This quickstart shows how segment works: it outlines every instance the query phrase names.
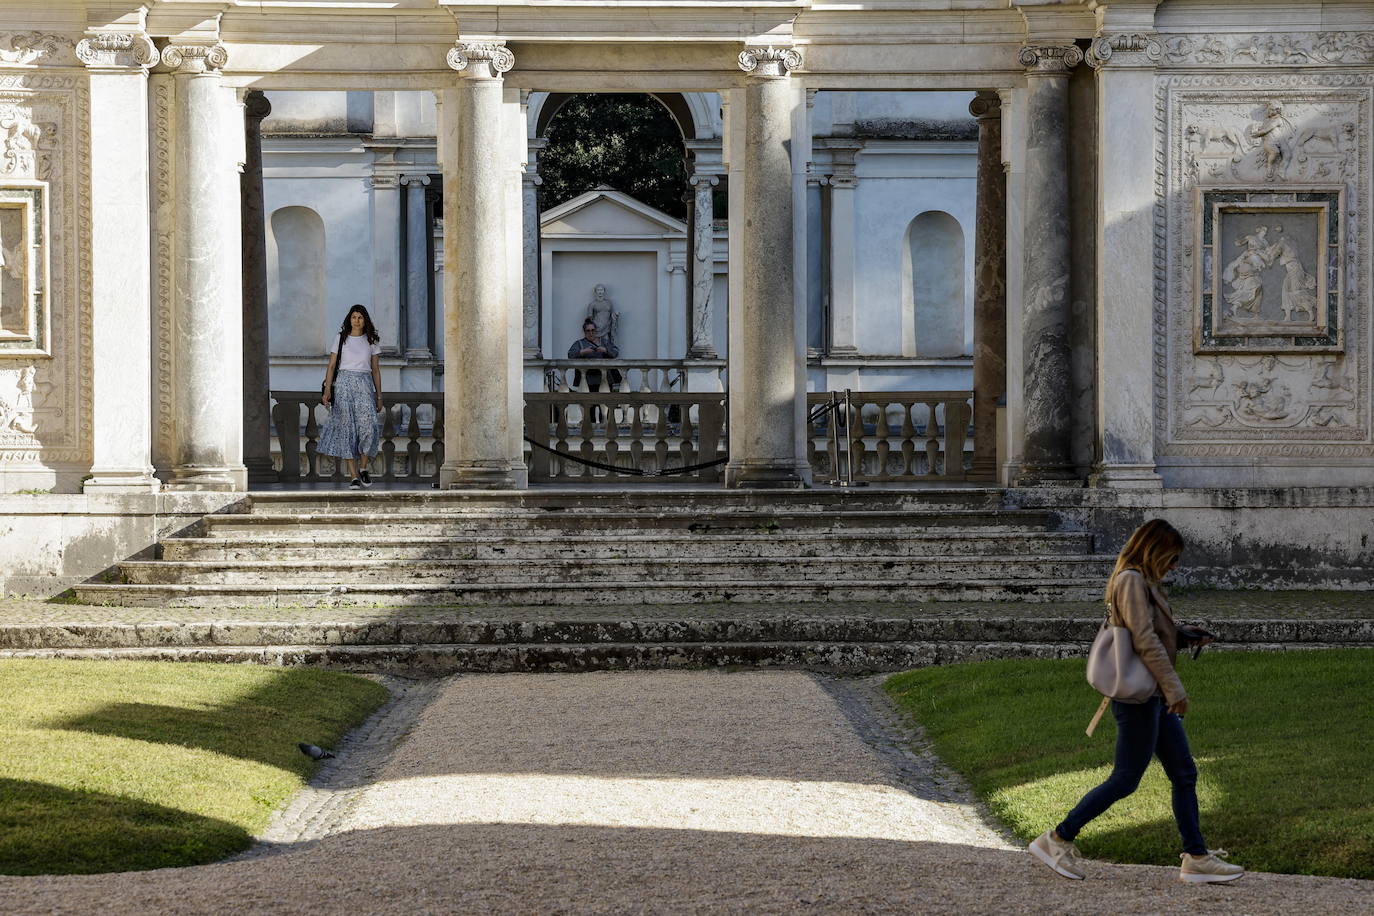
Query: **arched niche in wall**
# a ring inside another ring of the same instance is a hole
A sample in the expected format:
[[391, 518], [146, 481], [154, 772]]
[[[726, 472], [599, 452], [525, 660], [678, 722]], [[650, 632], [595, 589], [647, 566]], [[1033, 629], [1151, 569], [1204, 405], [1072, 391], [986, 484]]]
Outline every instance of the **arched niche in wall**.
[[930, 358], [965, 356], [965, 244], [963, 230], [958, 220], [948, 212], [932, 210], [918, 214], [907, 227], [903, 246], [903, 306], [914, 313], [914, 356]]
[[273, 211], [269, 220], [268, 259], [270, 340], [272, 355], [291, 356], [319, 355], [334, 328], [327, 327], [328, 319], [325, 312], [326, 238], [324, 222], [315, 210], [301, 206], [286, 206]]

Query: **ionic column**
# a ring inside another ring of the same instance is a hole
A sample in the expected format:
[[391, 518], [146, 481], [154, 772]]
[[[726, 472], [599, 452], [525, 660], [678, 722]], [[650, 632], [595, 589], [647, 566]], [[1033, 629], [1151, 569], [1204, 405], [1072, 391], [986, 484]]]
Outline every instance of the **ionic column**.
[[740, 487], [799, 487], [805, 484], [806, 454], [798, 452], [800, 415], [797, 398], [805, 398], [796, 333], [794, 276], [792, 160], [790, 150], [794, 91], [787, 76], [801, 64], [800, 54], [792, 48], [748, 48], [739, 55], [740, 67], [755, 77], [745, 91], [743, 220], [731, 220], [742, 234], [742, 287], [739, 340], [731, 340], [730, 359], [739, 362], [739, 371], [731, 377], [728, 485]]
[[974, 275], [974, 337], [973, 400], [974, 452], [971, 479], [983, 481], [996, 480], [997, 433], [996, 422], [997, 402], [1006, 392], [1006, 179], [1001, 156], [1001, 102], [996, 91], [981, 91], [970, 104], [969, 111], [977, 120], [979, 131], [978, 148]]
[[[395, 170], [394, 149], [374, 148], [373, 173], [365, 180], [371, 192], [371, 242], [373, 265], [371, 312], [386, 345], [406, 346], [406, 319], [402, 277], [404, 252], [402, 239], [404, 216], [401, 202], [400, 175]], [[385, 97], [387, 93], [377, 93], [378, 98]]]
[[1153, 397], [1153, 284], [1154, 124], [1140, 113], [1154, 110], [1155, 67], [1163, 54], [1160, 44], [1150, 33], [1125, 33], [1095, 38], [1086, 59], [1097, 71], [1097, 280], [1096, 301], [1098, 465], [1090, 480], [1096, 487], [1157, 488], [1163, 485], [1154, 462]]
[[240, 178], [241, 206], [243, 377], [243, 452], [249, 482], [274, 482], [279, 478], [271, 460], [270, 399], [270, 355], [265, 218], [263, 188], [261, 127], [263, 119], [271, 113], [271, 105], [262, 91], [250, 90], [245, 94], [245, 164]]
[[1067, 139], [1068, 82], [1070, 69], [1082, 61], [1082, 52], [1074, 45], [1025, 47], [1019, 57], [1028, 72], [1025, 183], [1023, 323], [1025, 423], [1023, 461], [1016, 484], [1022, 486], [1077, 484], [1071, 455], [1072, 410], [1070, 256]]
[[830, 317], [829, 356], [848, 357], [857, 355], [856, 276], [856, 158], [863, 145], [861, 140], [830, 140], [825, 142], [832, 155], [832, 172], [828, 181], [830, 197], [828, 237], [829, 241]]
[[413, 359], [432, 359], [433, 350], [429, 335], [429, 266], [431, 241], [426, 194], [432, 179], [426, 174], [403, 176], [400, 180], [405, 200], [406, 233], [404, 290], [406, 307], [404, 317], [406, 338], [404, 356]]
[[503, 73], [512, 68], [515, 58], [502, 43], [459, 43], [447, 55], [448, 64], [462, 75], [456, 87], [442, 90], [438, 133], [442, 159], [445, 224], [444, 245], [445, 360], [445, 460], [441, 470], [441, 486], [448, 488], [509, 488], [523, 486], [525, 471], [515, 432], [521, 413], [511, 411], [509, 274], [505, 184], [507, 170], [503, 104]]
[[717, 359], [713, 336], [714, 262], [714, 189], [719, 183], [719, 176], [713, 172], [697, 171], [688, 179], [692, 190], [693, 218], [693, 233], [690, 256], [693, 262], [691, 298], [691, 325], [688, 358]]
[[226, 172], [230, 167], [224, 92], [219, 72], [229, 57], [220, 44], [177, 44], [164, 48], [162, 62], [174, 71], [176, 140], [173, 167], [178, 197], [175, 203], [175, 252], [173, 262], [176, 313], [173, 358], [176, 393], [173, 478], [170, 487], [217, 490], [235, 489], [244, 473], [234, 446], [239, 441], [242, 379], [239, 270], [234, 270], [228, 247], [239, 248], [239, 239], [229, 238], [222, 214], [239, 212], [239, 201], [230, 198]]
[[150, 492], [160, 488], [151, 463], [152, 428], [149, 407], [152, 390], [150, 300], [149, 122], [147, 69], [159, 60], [153, 43], [145, 34], [103, 32], [79, 41], [76, 55], [87, 66], [90, 95], [90, 178], [92, 337], [92, 383], [93, 465], [84, 490], [107, 492]]
[[547, 139], [534, 138], [528, 141], [527, 161], [522, 179], [523, 261], [522, 284], [522, 342], [524, 359], [541, 359], [540, 332], [540, 251], [541, 233], [538, 202], [538, 188], [543, 184], [538, 172], [538, 155], [547, 145]]

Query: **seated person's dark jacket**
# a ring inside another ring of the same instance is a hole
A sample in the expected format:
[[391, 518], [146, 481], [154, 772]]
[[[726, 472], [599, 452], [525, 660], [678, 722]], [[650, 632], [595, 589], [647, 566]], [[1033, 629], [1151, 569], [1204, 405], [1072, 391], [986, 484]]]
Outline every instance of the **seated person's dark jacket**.
[[[589, 340], [584, 336], [575, 340], [568, 350], [568, 359], [590, 358], [595, 359], [613, 359], [618, 357], [618, 348], [610, 337], [599, 337], [594, 340]], [[602, 371], [598, 369], [588, 369], [586, 373], [588, 389], [594, 391], [599, 390], [602, 382]], [[622, 378], [620, 371], [613, 368], [608, 371], [610, 385], [613, 389], [620, 385]], [[580, 386], [582, 381], [582, 370], [577, 370], [574, 375], [574, 386]], [[607, 351], [603, 355], [597, 351], [601, 346]]]

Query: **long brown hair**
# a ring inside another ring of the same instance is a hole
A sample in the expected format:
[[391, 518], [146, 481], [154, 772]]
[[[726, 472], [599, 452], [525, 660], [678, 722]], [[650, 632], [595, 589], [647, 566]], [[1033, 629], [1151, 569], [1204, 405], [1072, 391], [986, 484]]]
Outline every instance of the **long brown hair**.
[[1138, 570], [1151, 584], [1158, 584], [1173, 562], [1184, 550], [1184, 541], [1180, 533], [1171, 525], [1162, 519], [1153, 519], [1135, 529], [1121, 550], [1106, 587], [1105, 598], [1110, 603], [1111, 588], [1116, 576], [1124, 570], [1131, 569]]

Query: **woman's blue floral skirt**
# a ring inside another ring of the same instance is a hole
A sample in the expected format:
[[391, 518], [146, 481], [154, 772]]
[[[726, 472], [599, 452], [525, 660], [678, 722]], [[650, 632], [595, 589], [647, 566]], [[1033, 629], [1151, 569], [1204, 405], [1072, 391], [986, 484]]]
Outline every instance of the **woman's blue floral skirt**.
[[319, 454], [342, 458], [370, 457], [377, 454], [380, 436], [379, 414], [376, 409], [376, 393], [371, 372], [340, 370], [335, 373], [333, 402], [318, 443]]

